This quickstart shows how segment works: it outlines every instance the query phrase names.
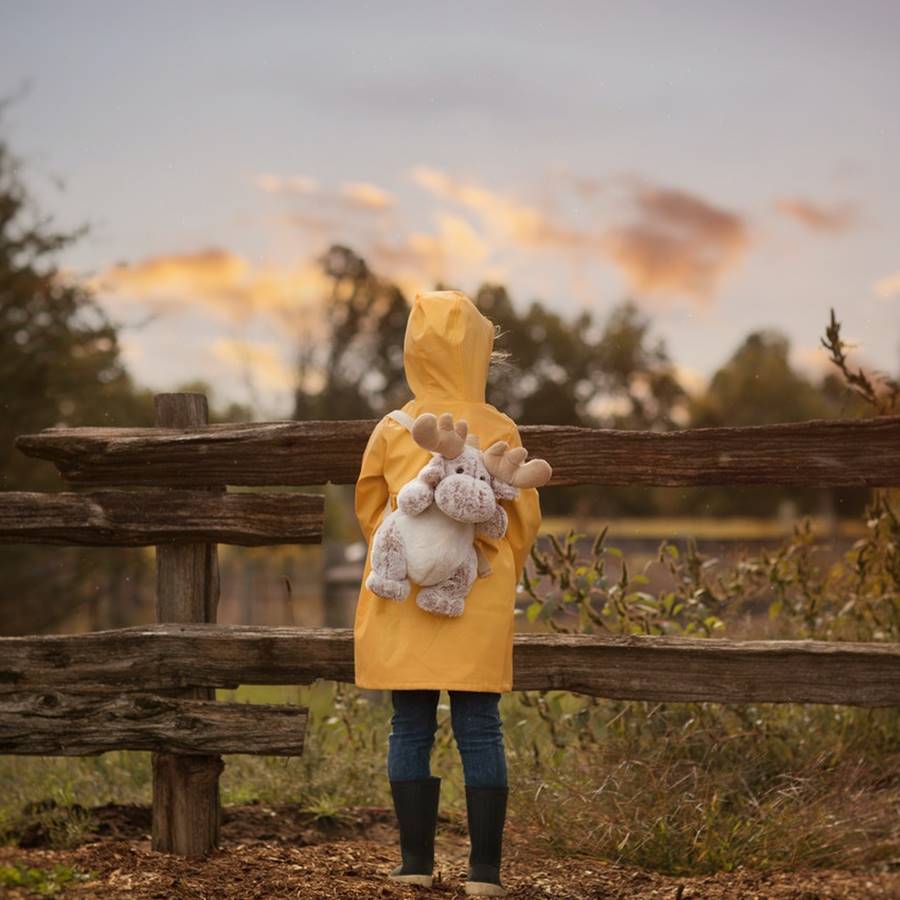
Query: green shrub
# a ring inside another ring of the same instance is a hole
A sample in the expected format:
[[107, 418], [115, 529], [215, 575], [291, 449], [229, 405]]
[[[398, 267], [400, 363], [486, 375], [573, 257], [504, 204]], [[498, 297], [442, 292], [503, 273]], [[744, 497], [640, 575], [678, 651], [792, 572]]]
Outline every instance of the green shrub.
[[[515, 807], [521, 819], [541, 822], [543, 839], [558, 852], [581, 852], [673, 872], [710, 872], [739, 866], [848, 865], [894, 859], [900, 854], [900, 719], [896, 710], [784, 704], [724, 705], [609, 701], [549, 691], [511, 695], [506, 705], [507, 736], [516, 784]], [[808, 521], [777, 549], [743, 557], [732, 567], [718, 567], [689, 540], [682, 549], [663, 541], [656, 560], [666, 568], [671, 586], [656, 594], [648, 594], [646, 573], [632, 574], [618, 549], [606, 546], [605, 532], [597, 537], [587, 558], [579, 556], [579, 534], [551, 538], [549, 551], [532, 550], [533, 573], [524, 575], [523, 586], [530, 599], [527, 618], [559, 632], [701, 636], [726, 635], [746, 603], [764, 599], [782, 637], [897, 641], [900, 636], [900, 568], [898, 519], [885, 495], [877, 494], [867, 510], [867, 533], [838, 562], [827, 562], [814, 543]], [[608, 557], [620, 560], [620, 574], [609, 578]]]
[[70, 866], [56, 865], [48, 869], [6, 864], [0, 864], [0, 887], [25, 889], [32, 894], [46, 897], [55, 896], [63, 892], [69, 884], [91, 880], [93, 873], [84, 873]]

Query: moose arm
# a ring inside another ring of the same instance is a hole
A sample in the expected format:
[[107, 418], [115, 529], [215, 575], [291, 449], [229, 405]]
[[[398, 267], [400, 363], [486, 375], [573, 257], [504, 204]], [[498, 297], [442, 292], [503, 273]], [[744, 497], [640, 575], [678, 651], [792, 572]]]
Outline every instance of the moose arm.
[[418, 477], [402, 487], [397, 496], [397, 507], [404, 513], [411, 516], [418, 516], [431, 506], [434, 500], [434, 491], [425, 481]]
[[498, 503], [494, 515], [488, 520], [479, 524], [476, 529], [476, 534], [495, 539], [501, 538], [505, 535], [508, 524], [508, 516], [503, 506]]
[[417, 475], [417, 479], [420, 480], [433, 490], [440, 482], [444, 476], [443, 458], [439, 454], [435, 454], [429, 462]]
[[441, 458], [436, 454], [413, 480], [402, 487], [397, 496], [397, 504], [399, 509], [407, 515], [418, 516], [428, 508], [434, 502], [434, 489], [443, 477], [443, 467]]

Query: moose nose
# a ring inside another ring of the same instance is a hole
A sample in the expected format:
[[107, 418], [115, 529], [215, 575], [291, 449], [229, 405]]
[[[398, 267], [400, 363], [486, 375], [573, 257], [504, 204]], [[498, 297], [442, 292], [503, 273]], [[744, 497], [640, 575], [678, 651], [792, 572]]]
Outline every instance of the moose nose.
[[438, 486], [435, 492], [435, 502], [443, 512], [458, 521], [469, 523], [483, 522], [493, 514], [495, 502], [493, 492], [486, 482], [466, 474], [454, 474], [444, 479]]

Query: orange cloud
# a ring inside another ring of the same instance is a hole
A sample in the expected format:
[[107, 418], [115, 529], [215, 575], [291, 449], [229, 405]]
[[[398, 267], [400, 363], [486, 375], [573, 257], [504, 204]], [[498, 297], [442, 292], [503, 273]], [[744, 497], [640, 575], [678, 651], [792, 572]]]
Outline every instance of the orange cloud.
[[475, 229], [463, 218], [447, 213], [439, 213], [437, 219], [439, 234], [437, 240], [440, 244], [441, 251], [452, 260], [461, 262], [464, 266], [473, 266], [482, 264], [489, 257], [490, 249], [488, 244]]
[[476, 212], [495, 233], [522, 244], [540, 244], [545, 242], [549, 233], [553, 230], [541, 212], [535, 208], [521, 203], [477, 185], [457, 179], [442, 171], [424, 166], [416, 166], [412, 172], [413, 180], [435, 196], [452, 200]]
[[243, 280], [249, 268], [247, 261], [238, 256], [217, 248], [211, 248], [197, 252], [151, 257], [133, 265], [121, 264], [114, 266], [101, 276], [104, 284], [123, 289], [145, 296], [159, 288], [185, 290], [191, 293], [204, 293], [220, 291]]
[[604, 234], [603, 241], [610, 257], [619, 267], [633, 288], [637, 291], [660, 294], [687, 294], [697, 299], [708, 300], [724, 274], [738, 264], [749, 244], [749, 232], [745, 220], [736, 213], [717, 207], [695, 196], [679, 190], [646, 186], [636, 183], [632, 199], [638, 215], [633, 224], [612, 228]]
[[363, 209], [378, 211], [382, 211], [394, 205], [395, 199], [390, 193], [372, 184], [359, 182], [360, 183], [345, 183], [341, 189], [341, 195], [353, 205]]
[[338, 192], [320, 190], [319, 182], [310, 176], [282, 176], [266, 173], [255, 175], [254, 182], [257, 187], [267, 193], [287, 195], [306, 195], [319, 206], [381, 212], [395, 205], [395, 198], [386, 190], [367, 182], [348, 182], [343, 184]]
[[278, 217], [276, 220], [324, 241], [328, 237], [340, 233], [342, 225], [337, 217], [313, 212], [294, 212]]
[[792, 347], [790, 355], [792, 365], [814, 381], [820, 381], [825, 375], [838, 372], [831, 360], [827, 350], [821, 346], [800, 346]]
[[779, 199], [775, 204], [778, 211], [809, 228], [818, 231], [836, 233], [845, 231], [856, 222], [856, 213], [853, 207], [847, 204], [838, 206], [824, 206], [799, 197]]
[[296, 389], [299, 372], [285, 363], [277, 344], [259, 341], [250, 341], [233, 338], [220, 337], [212, 342], [211, 351], [214, 358], [240, 373], [250, 372], [254, 380], [259, 382], [262, 387], [282, 391], [287, 391]]
[[203, 251], [151, 257], [134, 263], [113, 266], [92, 280], [92, 286], [101, 293], [121, 299], [137, 300], [159, 309], [174, 310], [198, 304], [234, 321], [243, 322], [257, 315], [274, 315], [290, 323], [321, 318], [323, 303], [329, 292], [329, 284], [317, 266], [311, 261], [293, 267], [272, 265], [258, 266], [242, 257], [220, 248], [211, 248]]
[[650, 186], [635, 179], [581, 179], [574, 182], [577, 191], [594, 195], [614, 184], [624, 188], [629, 206], [637, 213], [634, 222], [622, 226], [576, 228], [541, 210], [430, 167], [418, 166], [412, 172], [413, 179], [432, 194], [469, 208], [479, 216], [496, 240], [521, 248], [596, 255], [615, 264], [635, 291], [660, 295], [687, 295], [704, 301], [710, 297], [724, 274], [738, 264], [749, 243], [749, 230], [743, 217], [683, 191]]
[[442, 211], [437, 216], [437, 233], [412, 232], [401, 242], [378, 240], [371, 245], [370, 253], [375, 267], [391, 273], [391, 277], [407, 290], [428, 288], [438, 282], [453, 279], [456, 284], [469, 277], [480, 279], [499, 276], [499, 269], [486, 267], [491, 253], [491, 246], [464, 218]]
[[883, 299], [889, 299], [896, 296], [900, 296], [900, 270], [898, 272], [880, 279], [873, 285], [873, 289], [876, 294]]

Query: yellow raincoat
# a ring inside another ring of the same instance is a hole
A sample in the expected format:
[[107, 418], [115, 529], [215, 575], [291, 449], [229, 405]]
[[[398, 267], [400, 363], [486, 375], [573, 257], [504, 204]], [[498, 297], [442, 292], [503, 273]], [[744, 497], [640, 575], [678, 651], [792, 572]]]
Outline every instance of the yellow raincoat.
[[[381, 598], [364, 587], [371, 563], [372, 535], [388, 509], [397, 509], [396, 494], [432, 458], [399, 422], [385, 416], [375, 427], [365, 449], [355, 491], [355, 512], [368, 549], [355, 618], [355, 684], [369, 689], [435, 689], [504, 692], [512, 689], [512, 652], [516, 587], [542, 518], [536, 488], [520, 489], [517, 500], [500, 500], [508, 513], [508, 529], [503, 539], [476, 537], [476, 544], [493, 568], [489, 576], [477, 578], [466, 598], [464, 613], [455, 619], [423, 611], [415, 603], [418, 586], [413, 582], [409, 596], [402, 602]], [[401, 408], [414, 418], [423, 413], [451, 413], [454, 420], [464, 419], [484, 449], [501, 439], [513, 447], [522, 445], [515, 422], [485, 401], [485, 387], [494, 337], [493, 325], [462, 292], [450, 291], [417, 294], [411, 310], [404, 338], [404, 370], [414, 398]]]

